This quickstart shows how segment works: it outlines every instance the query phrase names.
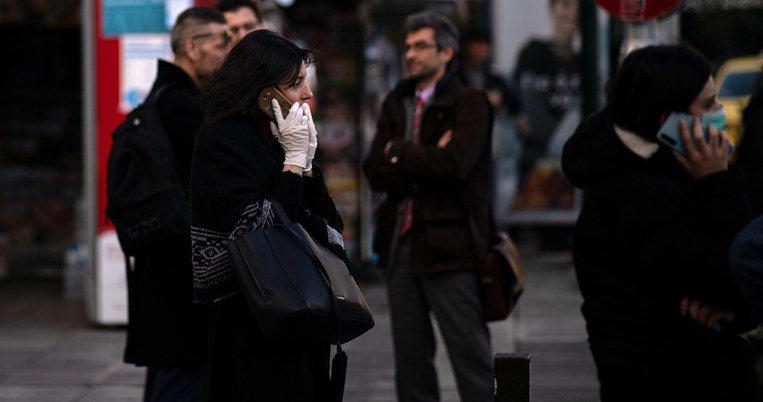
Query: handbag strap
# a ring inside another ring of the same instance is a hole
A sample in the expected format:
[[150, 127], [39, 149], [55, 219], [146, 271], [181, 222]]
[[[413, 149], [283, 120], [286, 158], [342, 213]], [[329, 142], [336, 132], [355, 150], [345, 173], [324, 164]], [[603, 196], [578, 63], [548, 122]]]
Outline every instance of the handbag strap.
[[283, 208], [278, 200], [273, 197], [270, 201], [272, 207], [273, 207], [275, 214], [278, 218], [281, 223], [285, 225], [291, 224], [292, 222], [288, 215]]
[[490, 236], [497, 231], [493, 210], [493, 204], [491, 200], [488, 204], [488, 228], [489, 232], [486, 237], [480, 233], [479, 226], [475, 218], [474, 212], [465, 195], [463, 189], [461, 192], [462, 198], [467, 206], [467, 212], [469, 227], [471, 234], [475, 255], [480, 264], [484, 263], [487, 256], [487, 252], [490, 245]]

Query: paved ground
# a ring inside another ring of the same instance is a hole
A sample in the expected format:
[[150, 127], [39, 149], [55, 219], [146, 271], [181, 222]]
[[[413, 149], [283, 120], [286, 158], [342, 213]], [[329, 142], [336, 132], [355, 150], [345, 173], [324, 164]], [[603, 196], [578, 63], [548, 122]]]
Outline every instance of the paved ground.
[[[88, 324], [81, 302], [63, 300], [60, 296], [60, 280], [39, 279], [11, 279], [0, 283], [0, 401], [60, 401], [67, 402], [140, 401], [144, 370], [122, 363], [121, 358], [124, 336], [124, 328], [103, 328]], [[568, 255], [562, 254], [540, 256], [526, 260], [527, 288], [518, 308], [509, 320], [491, 325], [495, 353], [529, 353], [531, 357], [531, 395], [534, 402], [554, 401], [585, 402], [597, 401], [595, 370], [585, 343], [584, 325], [579, 312], [580, 299]], [[345, 346], [350, 358], [345, 400], [349, 402], [395, 402], [387, 306], [383, 285], [378, 281], [368, 280], [361, 283], [377, 320], [377, 326], [367, 334]], [[449, 364], [440, 347], [438, 363], [444, 402], [458, 401]]]

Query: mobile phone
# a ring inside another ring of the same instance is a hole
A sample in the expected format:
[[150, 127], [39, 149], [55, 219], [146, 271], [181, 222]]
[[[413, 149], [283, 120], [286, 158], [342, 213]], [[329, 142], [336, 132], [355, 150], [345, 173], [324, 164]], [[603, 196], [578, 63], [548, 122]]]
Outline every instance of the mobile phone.
[[[657, 140], [683, 155], [687, 155], [687, 150], [681, 136], [679, 122], [683, 120], [686, 124], [690, 131], [693, 131], [693, 116], [689, 114], [677, 112], [672, 112], [667, 119], [659, 129], [657, 135]], [[708, 141], [709, 135], [708, 127], [704, 124], [702, 128], [705, 140]], [[728, 154], [730, 155], [734, 148], [734, 144], [729, 141]]]
[[276, 120], [272, 106], [272, 99], [276, 99], [280, 106], [283, 118], [287, 116], [289, 110], [292, 105], [280, 91], [272, 86], [270, 86], [265, 88], [260, 92], [258, 102], [258, 107], [271, 121], [276, 122]]

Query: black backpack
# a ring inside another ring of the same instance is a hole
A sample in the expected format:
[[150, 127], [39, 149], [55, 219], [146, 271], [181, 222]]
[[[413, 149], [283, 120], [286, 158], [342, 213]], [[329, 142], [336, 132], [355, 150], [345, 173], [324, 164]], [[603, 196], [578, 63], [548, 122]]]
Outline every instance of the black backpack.
[[140, 105], [131, 112], [112, 134], [113, 144], [108, 157], [107, 172], [107, 203], [105, 214], [115, 227], [122, 250], [128, 256], [160, 247], [164, 243], [190, 233], [190, 206], [187, 194], [181, 183], [176, 170], [174, 153], [156, 107], [160, 95], [166, 90], [166, 86], [156, 90]]

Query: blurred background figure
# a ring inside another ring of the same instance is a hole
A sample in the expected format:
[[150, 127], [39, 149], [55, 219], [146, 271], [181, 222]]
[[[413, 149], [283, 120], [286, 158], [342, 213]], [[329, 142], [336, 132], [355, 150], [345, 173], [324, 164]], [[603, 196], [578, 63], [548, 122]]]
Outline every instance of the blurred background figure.
[[[526, 130], [526, 120], [519, 110], [518, 90], [512, 80], [506, 80], [493, 70], [492, 63], [493, 52], [491, 35], [482, 31], [471, 31], [462, 39], [461, 67], [458, 71], [459, 76], [464, 84], [473, 88], [485, 91], [493, 111], [494, 118], [492, 142], [493, 159], [491, 187], [490, 192], [497, 205], [509, 205], [516, 190], [516, 162], [521, 152], [521, 145], [518, 141], [517, 127], [521, 126], [522, 130]], [[505, 208], [498, 208], [497, 215], [502, 219]]]
[[465, 84], [471, 87], [485, 91], [489, 101], [496, 114], [505, 115], [512, 115], [519, 111], [519, 100], [515, 89], [511, 83], [492, 71], [491, 63], [492, 59], [492, 41], [489, 33], [473, 31], [463, 37], [462, 66], [459, 72], [460, 77]]
[[263, 29], [265, 26], [261, 13], [257, 4], [252, 0], [222, 0], [217, 3], [217, 9], [222, 12], [225, 18], [227, 26], [231, 33], [234, 45], [247, 34], [258, 29]]
[[[513, 76], [519, 88], [520, 108], [526, 119], [526, 123], [518, 126], [523, 145], [518, 170], [519, 188], [523, 184], [539, 159], [543, 157], [547, 152], [550, 141], [556, 136], [569, 136], [575, 127], [561, 122], [566, 118], [573, 119], [575, 125], [579, 120], [579, 109], [581, 94], [580, 61], [572, 46], [578, 29], [578, 0], [549, 0], [549, 9], [553, 24], [552, 36], [548, 39], [531, 39], [520, 52]], [[562, 128], [569, 132], [556, 132]]]

